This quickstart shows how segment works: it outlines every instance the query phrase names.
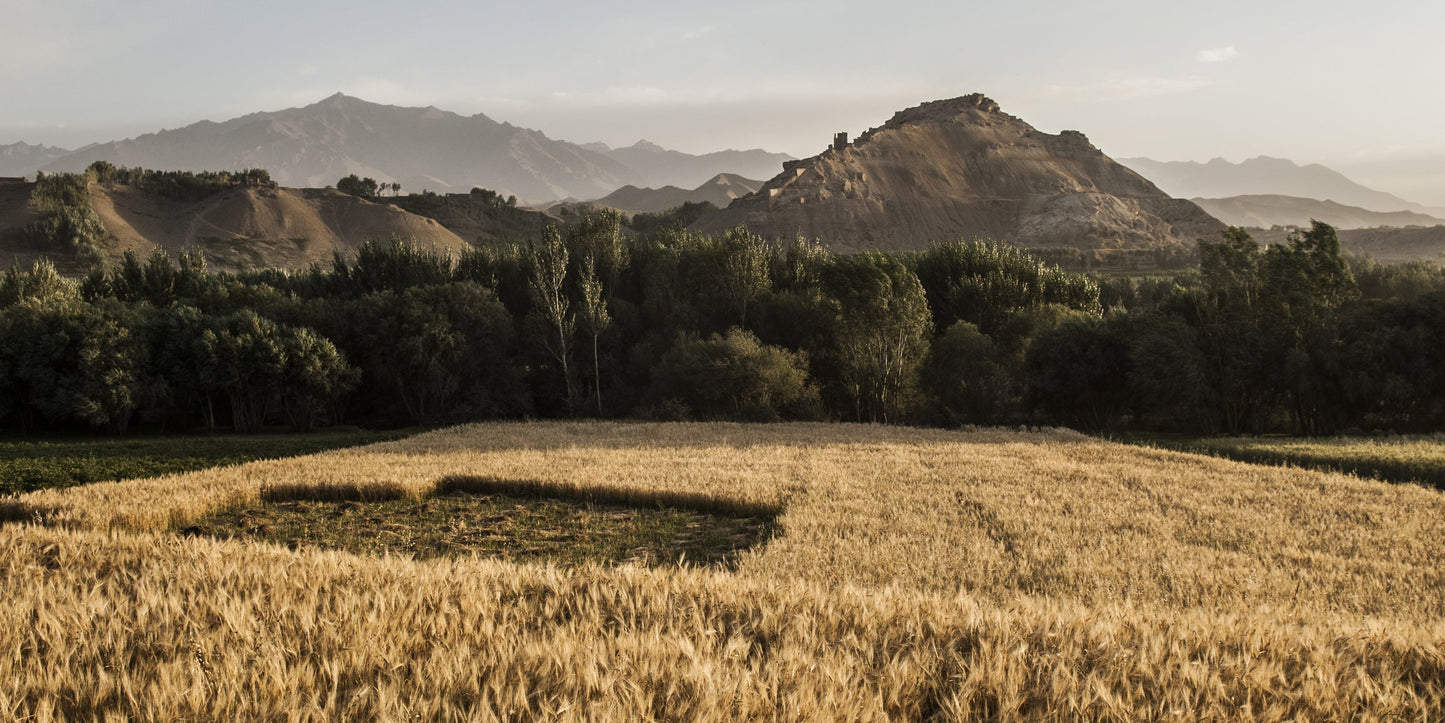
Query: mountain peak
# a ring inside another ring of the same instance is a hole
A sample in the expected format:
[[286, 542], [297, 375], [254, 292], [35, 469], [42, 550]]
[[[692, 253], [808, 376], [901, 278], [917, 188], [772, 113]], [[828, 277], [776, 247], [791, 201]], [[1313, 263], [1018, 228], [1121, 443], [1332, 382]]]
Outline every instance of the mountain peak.
[[992, 238], [1033, 247], [1116, 248], [1182, 247], [1222, 230], [1222, 225], [1189, 202], [1174, 199], [1098, 151], [1080, 131], [1047, 134], [1004, 112], [988, 96], [974, 94], [921, 104], [898, 112], [882, 127], [871, 129], [841, 151], [833, 147], [812, 158], [791, 162], [757, 192], [694, 224], [695, 231], [717, 231], [741, 225], [766, 237], [781, 238], [802, 234], [846, 251], [870, 248], [917, 249], [931, 242], [962, 238]]
[[644, 139], [640, 139], [629, 148], [641, 151], [658, 152], [664, 152], [668, 149]]
[[887, 126], [898, 126], [916, 123], [945, 122], [957, 120], [959, 116], [967, 114], [992, 115], [1001, 115], [1000, 105], [980, 92], [967, 95], [955, 98], [930, 101], [898, 112], [888, 121]]

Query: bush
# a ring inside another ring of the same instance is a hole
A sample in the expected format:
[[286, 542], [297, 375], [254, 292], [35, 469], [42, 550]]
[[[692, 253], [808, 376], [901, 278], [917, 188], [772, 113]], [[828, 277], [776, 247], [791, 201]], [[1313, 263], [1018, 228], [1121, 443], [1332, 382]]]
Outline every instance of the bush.
[[664, 354], [655, 373], [655, 383], [662, 401], [658, 408], [675, 410], [677, 404], [685, 405], [693, 417], [705, 419], [730, 419], [744, 421], [775, 421], [785, 418], [817, 418], [820, 405], [817, 391], [808, 381], [806, 355], [762, 344], [749, 332], [734, 327], [724, 335], [713, 335], [705, 339], [681, 335], [670, 350]]

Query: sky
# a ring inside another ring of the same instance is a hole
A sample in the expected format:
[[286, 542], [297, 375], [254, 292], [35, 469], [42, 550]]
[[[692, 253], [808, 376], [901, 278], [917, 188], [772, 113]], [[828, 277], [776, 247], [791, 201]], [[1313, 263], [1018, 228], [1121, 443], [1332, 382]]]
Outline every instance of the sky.
[[917, 103], [980, 91], [1041, 131], [1080, 130], [1109, 156], [1202, 161], [1268, 155], [1330, 166], [1367, 185], [1430, 205], [1445, 206], [1445, 42], [1445, 4], [1422, 0], [1142, 2], [1137, 0], [974, 2], [735, 0], [731, 2], [457, 2], [114, 0], [0, 0], [0, 145], [19, 141], [74, 147], [193, 123], [310, 104], [338, 91], [374, 102], [440, 108], [535, 128], [557, 139], [623, 146], [644, 139], [691, 153], [758, 147], [802, 157], [822, 151], [836, 131], [860, 132]]

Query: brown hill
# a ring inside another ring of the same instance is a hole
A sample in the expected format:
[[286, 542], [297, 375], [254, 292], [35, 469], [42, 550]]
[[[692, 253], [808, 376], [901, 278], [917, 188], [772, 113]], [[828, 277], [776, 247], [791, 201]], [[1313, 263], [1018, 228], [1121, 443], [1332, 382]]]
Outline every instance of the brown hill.
[[1170, 198], [1142, 177], [1108, 158], [1076, 131], [1045, 134], [1003, 111], [991, 100], [979, 94], [928, 103], [899, 112], [882, 127], [869, 130], [851, 144], [834, 147], [817, 156], [788, 164], [756, 194], [735, 201], [724, 212], [704, 217], [692, 228], [710, 233], [740, 225], [768, 237], [815, 237], [839, 250], [919, 248], [933, 241], [988, 237], [1028, 247], [1072, 247], [1085, 249], [1170, 247], [1215, 237], [1225, 226], [1190, 202]]
[[423, 247], [456, 254], [470, 245], [436, 221], [407, 213], [391, 205], [375, 203], [329, 189], [250, 188], [231, 190], [196, 203], [177, 202], [153, 196], [127, 186], [105, 187], [92, 183], [91, 202], [112, 239], [105, 252], [116, 259], [127, 249], [146, 255], [157, 246], [174, 254], [186, 248], [199, 248], [217, 269], [261, 267], [293, 268], [330, 260], [335, 251], [350, 252], [367, 240], [386, 241], [394, 237], [409, 239]]

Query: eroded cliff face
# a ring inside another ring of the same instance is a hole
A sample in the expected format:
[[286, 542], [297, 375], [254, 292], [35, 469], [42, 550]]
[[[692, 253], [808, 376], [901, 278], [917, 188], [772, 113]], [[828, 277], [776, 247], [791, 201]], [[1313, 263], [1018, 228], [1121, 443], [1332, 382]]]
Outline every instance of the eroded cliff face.
[[1005, 113], [989, 98], [978, 94], [919, 105], [896, 113], [884, 126], [868, 130], [853, 143], [792, 163], [755, 194], [736, 200], [725, 211], [700, 220], [694, 230], [714, 232], [741, 225], [767, 237], [787, 238], [799, 235], [820, 240], [838, 250], [920, 248], [934, 241], [989, 238], [1027, 247], [1074, 247], [1084, 249], [1134, 249], [1192, 245], [1197, 239], [1215, 237], [1224, 226], [1190, 202], [1170, 198], [1145, 179], [1104, 155], [1077, 131], [1048, 135]]

